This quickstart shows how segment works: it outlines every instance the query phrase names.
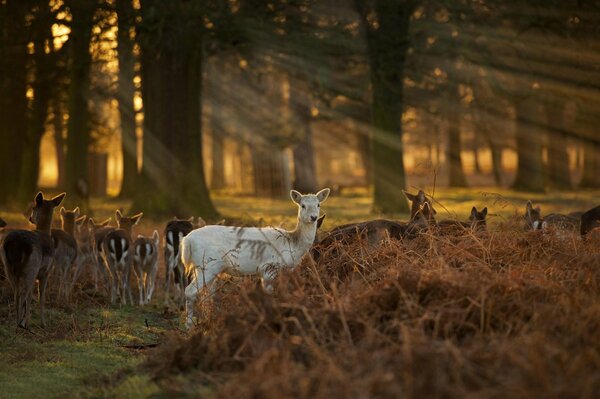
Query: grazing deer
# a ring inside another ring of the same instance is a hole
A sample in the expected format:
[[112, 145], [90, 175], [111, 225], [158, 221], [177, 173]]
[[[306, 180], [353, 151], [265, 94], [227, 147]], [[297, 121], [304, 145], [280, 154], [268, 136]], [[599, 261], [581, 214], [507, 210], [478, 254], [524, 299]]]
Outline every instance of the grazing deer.
[[581, 215], [580, 234], [583, 236], [587, 234], [594, 229], [600, 228], [600, 206], [591, 209], [585, 212]]
[[127, 304], [127, 297], [132, 305], [133, 301], [130, 282], [130, 275], [133, 265], [132, 240], [132, 232], [133, 228], [139, 221], [143, 215], [142, 213], [129, 217], [124, 217], [118, 209], [115, 214], [118, 228], [108, 233], [102, 241], [102, 253], [105, 264], [108, 268], [110, 275], [111, 283], [111, 303], [115, 303], [118, 291], [121, 304]]
[[36, 279], [39, 280], [40, 310], [41, 324], [45, 327], [45, 292], [49, 275], [51, 271], [53, 260], [54, 246], [51, 235], [51, 228], [54, 208], [60, 205], [66, 194], [63, 193], [49, 200], [44, 199], [43, 195], [40, 191], [35, 197], [29, 220], [36, 226], [34, 231], [22, 230], [14, 230], [5, 232], [0, 239], [0, 261], [4, 266], [6, 275], [14, 292], [14, 299], [17, 312], [17, 326], [27, 329], [30, 315], [30, 302]]
[[192, 216], [189, 220], [184, 220], [175, 218], [167, 223], [164, 232], [164, 240], [165, 278], [165, 304], [168, 304], [170, 287], [172, 280], [177, 291], [177, 296], [184, 300], [184, 291], [187, 284], [183, 265], [180, 254], [180, 244], [183, 238], [189, 234], [194, 228], [193, 222], [194, 218]]
[[74, 268], [76, 259], [78, 254], [78, 249], [75, 238], [76, 220], [80, 214], [79, 206], [72, 211], [68, 211], [62, 206], [59, 213], [61, 219], [62, 229], [52, 229], [51, 233], [54, 244], [54, 268], [58, 274], [59, 283], [58, 298], [68, 300], [70, 284], [70, 274]]
[[321, 203], [327, 199], [330, 191], [327, 187], [316, 194], [303, 195], [297, 191], [291, 190], [291, 198], [298, 207], [297, 225], [295, 229], [290, 231], [278, 228], [268, 227], [263, 228], [253, 227], [207, 226], [193, 231], [183, 238], [181, 246], [181, 255], [186, 272], [193, 277], [185, 290], [187, 315], [186, 324], [188, 328], [192, 327], [195, 303], [199, 292], [221, 273], [233, 275], [260, 275], [264, 290], [272, 291], [272, 282], [278, 270], [285, 267], [292, 268], [299, 264], [302, 258], [310, 249], [314, 242]]
[[115, 227], [107, 226], [110, 222], [111, 218], [106, 219], [103, 223], [96, 224], [92, 218], [88, 218], [88, 222], [89, 240], [92, 251], [93, 273], [95, 280], [95, 285], [97, 289], [97, 281], [101, 279], [105, 288], [108, 289], [111, 284], [109, 269], [107, 265], [105, 265], [104, 259], [102, 253], [103, 241], [107, 234], [115, 230]]
[[84, 215], [75, 220], [75, 238], [77, 242], [78, 254], [77, 254], [75, 271], [71, 283], [70, 292], [73, 292], [75, 285], [86, 268], [90, 266], [94, 282], [95, 289], [97, 290], [97, 283], [98, 281], [97, 270], [94, 266], [95, 262], [93, 250], [93, 245], [91, 235], [88, 226], [88, 217]]
[[544, 217], [541, 216], [541, 211], [540, 206], [533, 207], [531, 201], [528, 201], [526, 205], [525, 219], [526, 221], [526, 229], [531, 230], [547, 230], [551, 229], [564, 231], [567, 230], [571, 230], [575, 231], [579, 226], [580, 222], [576, 217], [555, 213], [549, 214]]
[[139, 302], [140, 306], [149, 303], [155, 288], [156, 276], [158, 268], [159, 233], [155, 229], [151, 238], [146, 238], [140, 234], [133, 244], [134, 254], [133, 269], [137, 279], [139, 294]]

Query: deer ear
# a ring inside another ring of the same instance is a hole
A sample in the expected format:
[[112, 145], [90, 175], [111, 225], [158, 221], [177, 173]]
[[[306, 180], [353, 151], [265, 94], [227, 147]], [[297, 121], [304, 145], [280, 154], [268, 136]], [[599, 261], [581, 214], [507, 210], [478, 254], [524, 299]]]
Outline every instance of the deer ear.
[[322, 216], [318, 218], [317, 223], [317, 229], [319, 229], [322, 225], [326, 216], [326, 214], [323, 214]]
[[196, 226], [199, 228], [203, 227], [207, 225], [206, 221], [201, 217], [198, 217], [197, 220]]
[[471, 211], [471, 215], [474, 219], [477, 215], [477, 208], [474, 206], [473, 206]]
[[87, 222], [88, 226], [88, 228], [93, 228], [95, 227], [95, 223], [93, 219], [94, 218], [89, 218]]
[[139, 214], [132, 216], [131, 218], [135, 226], [136, 225], [139, 223], [139, 222], [143, 215], [143, 213], [139, 213]]
[[533, 209], [532, 202], [529, 200], [528, 199], [526, 206], [526, 211], [529, 212]]
[[159, 234], [157, 230], [154, 230], [152, 237], [153, 237], [154, 242], [158, 244], [159, 240]]
[[[192, 215], [191, 217], [187, 219], [187, 221], [193, 224], [194, 222], [194, 218]], [[177, 220], [175, 217], [174, 220]]]
[[41, 206], [43, 203], [43, 193], [40, 191], [35, 197], [34, 201], [37, 206]]
[[486, 207], [484, 207], [481, 212], [482, 213], [484, 217], [486, 217], [488, 213], [488, 208]]
[[80, 208], [78, 207], [76, 207], [73, 212], [76, 214], [76, 218], [78, 218], [80, 214]]
[[108, 218], [104, 221], [101, 223], [99, 224], [103, 227], [107, 226], [110, 223], [111, 219], [110, 217]]
[[66, 193], [62, 193], [53, 198], [51, 200], [53, 207], [55, 207], [59, 206], [62, 202], [66, 195]]
[[409, 201], [413, 201], [413, 203], [416, 199], [416, 196], [404, 190], [402, 190], [402, 191], [405, 196]]
[[81, 225], [85, 224], [85, 222], [87, 218], [87, 216], [85, 215], [82, 216], [75, 219], [77, 220], [75, 220], [77, 224]]
[[316, 194], [316, 195], [319, 201], [320, 202], [324, 202], [328, 197], [330, 193], [330, 188], [326, 188], [321, 190]]
[[295, 204], [300, 204], [301, 198], [302, 198], [302, 194], [299, 192], [295, 190], [291, 190], [290, 192], [290, 196], [293, 202], [297, 203]]
[[121, 211], [117, 209], [115, 213], [115, 217], [117, 222], [120, 222], [121, 221], [123, 216], [122, 215]]
[[61, 216], [64, 216], [66, 212], [65, 208], [63, 207], [61, 207], [59, 212]]

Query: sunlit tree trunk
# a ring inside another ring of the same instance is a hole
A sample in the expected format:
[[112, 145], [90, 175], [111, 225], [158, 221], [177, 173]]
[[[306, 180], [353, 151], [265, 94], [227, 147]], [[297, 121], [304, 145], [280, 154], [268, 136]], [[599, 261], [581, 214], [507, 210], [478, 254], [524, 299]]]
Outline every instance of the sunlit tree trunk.
[[20, 176], [19, 172], [22, 162], [24, 142], [21, 132], [25, 132], [27, 124], [27, 107], [26, 90], [27, 68], [27, 27], [25, 23], [25, 16], [27, 12], [27, 4], [19, 0], [8, 0], [0, 3], [0, 143], [0, 169], [5, 174], [0, 180], [0, 204], [5, 206], [14, 200], [17, 193], [18, 181]]
[[49, 55], [45, 53], [45, 45], [47, 40], [51, 40], [51, 17], [48, 3], [41, 3], [36, 12], [33, 24], [35, 77], [32, 85], [34, 95], [29, 123], [24, 136], [25, 143], [18, 187], [18, 201], [23, 204], [34, 197], [38, 182], [40, 165], [40, 150], [41, 140], [45, 131], [52, 88], [51, 69], [54, 65]]
[[90, 86], [90, 73], [91, 61], [90, 44], [92, 33], [93, 18], [96, 7], [95, 1], [81, 0], [70, 0], [66, 2], [72, 14], [71, 31], [69, 38], [69, 47], [71, 64], [69, 78], [70, 76], [68, 107], [69, 117], [67, 127], [66, 182], [66, 190], [69, 194], [67, 201], [71, 204], [79, 206], [85, 213], [88, 207], [86, 195], [81, 191], [81, 182], [85, 181], [89, 186], [88, 167], [88, 149], [90, 141], [89, 111], [88, 105]]
[[[374, 133], [372, 139], [374, 194], [374, 208], [384, 213], [394, 213], [409, 212], [408, 204], [403, 199], [402, 191], [406, 186], [405, 168], [403, 162], [402, 126], [401, 120], [404, 102], [403, 83], [406, 54], [409, 44], [408, 31], [410, 18], [414, 5], [412, 1], [402, 0], [378, 0], [374, 2], [374, 9], [370, 10], [363, 0], [355, 0], [354, 4], [362, 18], [366, 34], [372, 93], [372, 113]], [[377, 24], [373, 23], [373, 16], [377, 19]]]
[[542, 136], [538, 124], [538, 117], [539, 112], [532, 100], [528, 99], [515, 100], [516, 128], [516, 146], [518, 162], [516, 178], [513, 185], [516, 190], [540, 192], [544, 190], [544, 180], [542, 150]]
[[287, 159], [281, 150], [274, 148], [267, 148], [259, 146], [252, 146], [252, 157], [255, 195], [263, 197], [274, 198], [286, 198], [289, 194], [290, 185], [289, 178], [289, 171], [286, 163]]
[[565, 133], [564, 112], [564, 102], [555, 99], [547, 101], [545, 105], [546, 116], [548, 127], [547, 132], [548, 166], [548, 182], [551, 187], [558, 189], [570, 189], [571, 187], [569, 164], [569, 159], [567, 151], [567, 138]]
[[312, 145], [311, 110], [311, 96], [306, 92], [306, 88], [302, 88], [297, 80], [292, 78], [290, 81], [290, 106], [293, 112], [294, 125], [299, 129], [300, 140], [296, 144], [293, 149], [294, 171], [294, 177], [293, 188], [304, 193], [317, 191], [317, 183], [313, 144]]
[[212, 131], [212, 159], [211, 182], [211, 189], [223, 189], [226, 185], [224, 167], [224, 136], [217, 118], [218, 112], [215, 114], [214, 108], [211, 117]]
[[135, 76], [134, 68], [135, 60], [133, 51], [134, 41], [131, 36], [131, 31], [134, 25], [135, 12], [133, 7], [132, 0], [116, 0], [116, 7], [118, 22], [117, 48], [119, 69], [118, 80], [117, 98], [119, 105], [123, 167], [123, 177], [119, 196], [125, 198], [131, 198], [135, 192], [138, 171], [137, 166], [137, 145], [134, 101], [135, 89], [133, 81]]
[[58, 177], [57, 184], [58, 189], [64, 190], [66, 185], [66, 173], [65, 150], [64, 129], [62, 105], [59, 99], [55, 98], [52, 105], [53, 111], [53, 118], [52, 123], [54, 132], [55, 149], [56, 153]]
[[[202, 131], [201, 127], [202, 95], [202, 30], [185, 24], [186, 17], [199, 11], [194, 8], [197, 4], [179, 0], [166, 2], [157, 0], [142, 1], [142, 23], [144, 27], [140, 32], [139, 39], [141, 50], [142, 88], [144, 113], [143, 167], [136, 189], [133, 208], [154, 215], [199, 215], [207, 219], [217, 218], [217, 213], [209, 196], [202, 159]], [[157, 26], [155, 18], [167, 14], [171, 17], [171, 24]]]

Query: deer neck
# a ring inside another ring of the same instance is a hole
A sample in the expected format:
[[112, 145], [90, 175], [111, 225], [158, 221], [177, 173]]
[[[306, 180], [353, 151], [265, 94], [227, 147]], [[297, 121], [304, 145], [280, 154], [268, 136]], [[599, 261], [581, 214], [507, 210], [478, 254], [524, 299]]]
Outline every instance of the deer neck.
[[75, 223], [73, 222], [63, 220], [62, 223], [62, 227], [63, 231], [64, 231], [73, 237], [75, 237]]
[[296, 251], [304, 255], [310, 249], [314, 242], [317, 229], [317, 222], [309, 223], [302, 223], [299, 218], [295, 229], [289, 232], [289, 236], [291, 244], [295, 247]]
[[51, 217], [41, 221], [36, 225], [35, 231], [41, 232], [45, 233], [49, 235], [51, 234], [52, 222], [52, 217]]

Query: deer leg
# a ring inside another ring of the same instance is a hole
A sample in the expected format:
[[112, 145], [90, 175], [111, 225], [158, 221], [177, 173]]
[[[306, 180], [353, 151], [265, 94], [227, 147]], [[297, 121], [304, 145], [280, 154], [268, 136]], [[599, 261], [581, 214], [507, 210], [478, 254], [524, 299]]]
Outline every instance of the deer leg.
[[49, 273], [44, 273], [39, 276], [39, 296], [40, 310], [41, 326], [46, 328], [45, 313], [45, 299], [46, 295], [45, 294], [48, 281]]

